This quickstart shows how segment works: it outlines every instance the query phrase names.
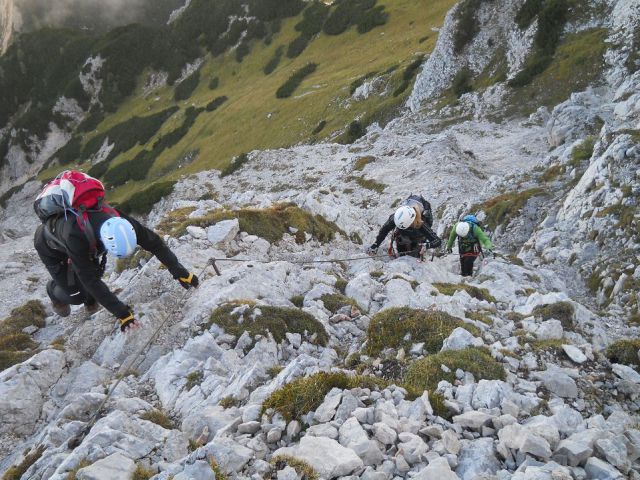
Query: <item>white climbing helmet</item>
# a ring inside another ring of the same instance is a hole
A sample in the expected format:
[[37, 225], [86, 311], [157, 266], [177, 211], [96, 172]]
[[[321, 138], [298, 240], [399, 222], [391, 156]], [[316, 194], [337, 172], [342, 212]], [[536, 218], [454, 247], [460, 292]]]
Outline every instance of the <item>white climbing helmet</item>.
[[416, 217], [416, 212], [413, 207], [407, 206], [400, 206], [396, 211], [394, 215], [394, 221], [397, 228], [402, 229], [406, 229], [410, 227], [414, 221]]
[[470, 227], [469, 223], [465, 222], [459, 222], [456, 226], [456, 234], [461, 237], [465, 237], [469, 234], [470, 228]]

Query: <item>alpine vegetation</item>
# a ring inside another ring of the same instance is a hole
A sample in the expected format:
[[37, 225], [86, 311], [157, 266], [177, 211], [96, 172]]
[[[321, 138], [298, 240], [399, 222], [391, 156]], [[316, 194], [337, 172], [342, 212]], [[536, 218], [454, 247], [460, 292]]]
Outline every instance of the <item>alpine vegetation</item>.
[[[640, 478], [640, 129], [640, 81], [637, 48], [640, 36], [640, 4], [635, 0], [566, 2], [562, 0], [410, 1], [193, 0], [181, 3], [138, 1], [165, 19], [94, 30], [90, 22], [64, 30], [31, 24], [11, 33], [10, 46], [0, 58], [0, 467], [1, 479], [152, 479], [547, 480]], [[0, 0], [2, 15], [14, 5]]]

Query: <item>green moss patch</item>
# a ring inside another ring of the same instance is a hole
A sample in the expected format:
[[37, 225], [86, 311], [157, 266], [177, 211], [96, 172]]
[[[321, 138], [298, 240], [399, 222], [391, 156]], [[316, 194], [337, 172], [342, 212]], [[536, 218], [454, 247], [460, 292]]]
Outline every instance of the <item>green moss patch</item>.
[[317, 480], [320, 478], [318, 473], [307, 463], [294, 457], [285, 455], [279, 455], [272, 458], [271, 463], [277, 472], [288, 466], [295, 470], [301, 480]]
[[[451, 383], [455, 382], [455, 371], [459, 369], [473, 374], [477, 382], [481, 379], [496, 380], [504, 380], [506, 376], [502, 364], [493, 359], [488, 350], [484, 348], [468, 348], [463, 350], [442, 352], [413, 362], [409, 367], [405, 376], [405, 383], [415, 389], [433, 391], [437, 388], [438, 382], [445, 380]], [[451, 371], [446, 372], [441, 369], [443, 364]]]
[[2, 478], [2, 480], [20, 480], [25, 472], [34, 464], [40, 459], [45, 450], [44, 446], [39, 446], [33, 451], [27, 454], [20, 464], [10, 467], [5, 473]]
[[325, 346], [328, 341], [328, 336], [322, 324], [310, 314], [299, 309], [267, 306], [257, 306], [239, 302], [223, 305], [212, 312], [208, 326], [215, 324], [223, 328], [226, 333], [239, 337], [245, 330], [253, 337], [260, 335], [267, 336], [269, 331], [276, 342], [281, 343], [286, 337], [286, 333], [299, 333], [308, 341], [315, 344]]
[[342, 308], [346, 306], [352, 306], [358, 308], [360, 308], [356, 301], [351, 298], [341, 294], [325, 294], [320, 297], [320, 299], [323, 303], [326, 309], [330, 311], [331, 313], [335, 313]]
[[40, 301], [33, 300], [28, 302], [24, 305], [13, 309], [8, 317], [7, 317], [0, 322], [0, 371], [22, 362], [31, 357], [36, 351], [38, 344], [32, 340], [30, 336], [22, 331], [25, 327], [34, 326], [40, 328], [44, 327], [46, 314], [44, 307]]
[[320, 372], [313, 375], [295, 380], [272, 393], [263, 404], [263, 412], [269, 409], [273, 409], [282, 414], [287, 421], [297, 419], [311, 411], [315, 411], [329, 391], [334, 388], [344, 389], [361, 388], [379, 389], [387, 387], [387, 382], [376, 377], [360, 376], [350, 376], [342, 372]]
[[475, 311], [467, 310], [465, 312], [465, 316], [470, 319], [481, 322], [487, 325], [492, 325], [493, 321], [491, 317], [488, 312], [482, 311]]
[[364, 351], [368, 355], [372, 356], [377, 355], [386, 348], [392, 348], [396, 349], [403, 348], [407, 350], [415, 343], [425, 343], [425, 349], [429, 352], [438, 352], [442, 347], [443, 342], [455, 328], [460, 327], [467, 329], [474, 335], [480, 335], [479, 329], [472, 325], [464, 323], [461, 319], [452, 316], [445, 312], [411, 309], [407, 307], [397, 307], [388, 309], [378, 313], [371, 319], [367, 335], [367, 344]]
[[259, 236], [273, 243], [281, 240], [285, 233], [290, 233], [290, 226], [297, 230], [296, 241], [304, 242], [304, 233], [308, 233], [323, 244], [333, 240], [336, 233], [345, 234], [332, 222], [328, 222], [323, 216], [310, 214], [294, 204], [278, 204], [269, 208], [261, 209], [217, 210], [199, 218], [187, 219], [183, 222], [174, 224], [170, 233], [174, 235], [181, 235], [186, 231], [186, 227], [190, 225], [205, 227], [212, 225], [220, 221], [237, 218], [241, 230], [251, 234]]
[[541, 188], [532, 188], [532, 189], [516, 192], [511, 192], [503, 194], [471, 207], [470, 211], [477, 212], [484, 211], [486, 215], [485, 224], [489, 229], [494, 230], [497, 226], [502, 225], [507, 226], [511, 220], [517, 216], [531, 198], [545, 195], [545, 190]]
[[354, 169], [358, 171], [362, 171], [365, 167], [367, 165], [373, 162], [375, 162], [375, 157], [371, 156], [365, 156], [363, 157], [359, 157], [356, 161], [354, 167]]
[[155, 183], [145, 189], [134, 194], [129, 199], [118, 205], [123, 211], [132, 213], [147, 214], [152, 210], [153, 206], [166, 196], [172, 193], [175, 185], [177, 181], [168, 181], [164, 182]]
[[558, 302], [553, 304], [541, 305], [535, 307], [532, 313], [535, 317], [540, 317], [544, 320], [555, 319], [560, 321], [564, 329], [571, 330], [574, 326], [574, 320], [575, 308], [570, 302]]
[[174, 429], [173, 421], [167, 416], [165, 412], [155, 409], [146, 412], [140, 415], [140, 419], [150, 421], [168, 430]]
[[450, 296], [454, 295], [458, 291], [466, 291], [470, 296], [479, 300], [485, 300], [491, 303], [497, 302], [496, 298], [491, 295], [488, 289], [465, 284], [439, 283], [434, 283], [433, 286], [441, 293]]
[[605, 354], [612, 363], [616, 363], [635, 366], [640, 366], [640, 360], [638, 357], [638, 350], [640, 350], [640, 339], [633, 339], [629, 340], [620, 340], [613, 343], [606, 348]]

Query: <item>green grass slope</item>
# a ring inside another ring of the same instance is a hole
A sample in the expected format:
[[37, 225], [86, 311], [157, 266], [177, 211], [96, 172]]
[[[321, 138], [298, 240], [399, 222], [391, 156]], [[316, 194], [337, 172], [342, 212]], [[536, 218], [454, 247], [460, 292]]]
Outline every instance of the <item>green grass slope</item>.
[[[445, 15], [455, 2], [451, 0], [384, 0], [377, 3], [388, 15], [387, 23], [360, 34], [355, 26], [339, 35], [316, 34], [298, 57], [288, 58], [286, 53], [290, 43], [301, 35], [295, 28], [303, 19], [303, 14], [283, 21], [280, 30], [269, 43], [258, 40], [249, 43], [249, 51], [239, 63], [236, 49], [217, 56], [207, 54], [196, 86], [186, 100], [175, 101], [175, 86], [167, 86], [148, 95], [143, 95], [143, 84], [147, 75], [142, 75], [137, 89], [113, 114], [107, 116], [94, 130], [83, 136], [82, 141], [84, 145], [116, 126], [134, 117], [146, 117], [175, 106], [180, 107], [144, 145], [138, 144], [112, 158], [109, 170], [133, 159], [143, 150], [151, 150], [157, 141], [183, 124], [187, 107], [204, 108], [183, 137], [176, 143], [158, 154], [144, 179], [120, 185], [109, 196], [115, 201], [122, 201], [151, 182], [172, 180], [183, 174], [214, 168], [223, 169], [239, 154], [253, 150], [285, 147], [304, 142], [312, 142], [329, 138], [347, 142], [351, 140], [345, 132], [353, 121], [358, 121], [360, 126], [390, 119], [409, 93], [409, 86], [417, 72], [418, 59], [433, 50], [438, 35], [431, 29], [442, 25]], [[358, 102], [351, 99], [352, 90], [367, 77], [384, 74], [384, 93]], [[311, 63], [317, 64], [316, 70], [304, 77], [290, 97], [277, 99], [276, 92], [294, 73]], [[284, 52], [275, 70], [268, 74], [263, 71], [279, 50]], [[219, 97], [228, 98], [213, 111], [206, 111], [206, 106]], [[55, 165], [41, 172], [40, 178], [50, 177], [61, 168]], [[80, 167], [87, 170], [90, 166], [85, 155]]]

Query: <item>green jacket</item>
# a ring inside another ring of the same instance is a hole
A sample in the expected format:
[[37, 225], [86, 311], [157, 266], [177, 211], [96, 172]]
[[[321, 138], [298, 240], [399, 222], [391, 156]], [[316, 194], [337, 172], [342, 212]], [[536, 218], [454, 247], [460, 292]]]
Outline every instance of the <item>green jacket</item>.
[[[472, 224], [472, 230], [467, 237], [458, 239], [459, 251], [461, 253], [465, 253], [472, 252], [476, 244], [479, 242], [483, 249], [487, 250], [491, 250], [494, 248], [492, 243], [488, 237], [478, 225]], [[451, 250], [457, 236], [456, 231], [456, 227], [454, 226], [451, 231], [446, 248]]]

